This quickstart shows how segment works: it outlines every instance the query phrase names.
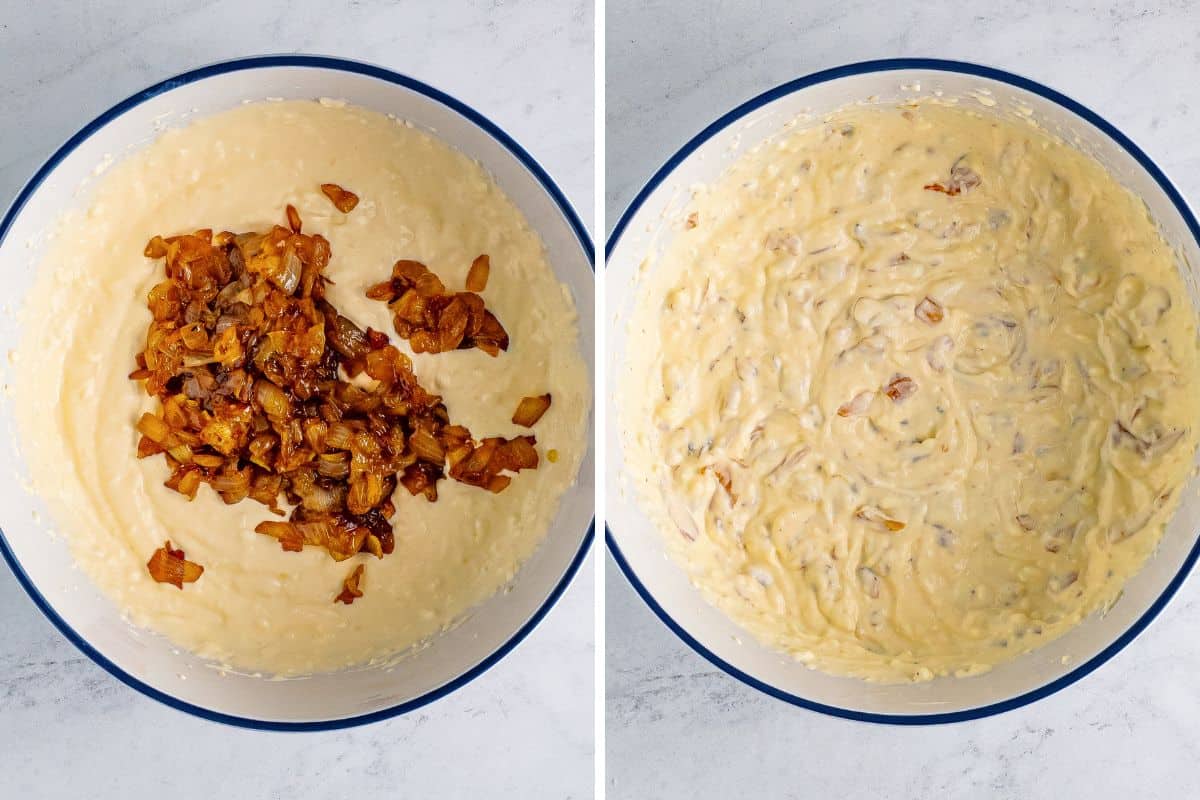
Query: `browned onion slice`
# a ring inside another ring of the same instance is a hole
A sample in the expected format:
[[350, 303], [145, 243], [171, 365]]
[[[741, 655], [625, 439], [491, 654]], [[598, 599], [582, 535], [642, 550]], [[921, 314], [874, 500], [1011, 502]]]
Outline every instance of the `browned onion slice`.
[[530, 428], [539, 421], [545, 412], [550, 408], [552, 399], [551, 394], [547, 393], [538, 396], [524, 397], [520, 402], [512, 417], [511, 421], [515, 424]]
[[193, 583], [199, 579], [204, 572], [204, 568], [195, 562], [187, 561], [183, 550], [173, 548], [169, 539], [162, 547], [155, 550], [147, 564], [148, 571], [153, 579], [158, 582], [171, 584], [182, 590], [184, 583]]
[[340, 594], [335, 598], [334, 602], [341, 602], [347, 605], [352, 604], [354, 600], [363, 596], [362, 584], [362, 580], [364, 572], [364, 565], [360, 564], [346, 577], [343, 583], [343, 588]]

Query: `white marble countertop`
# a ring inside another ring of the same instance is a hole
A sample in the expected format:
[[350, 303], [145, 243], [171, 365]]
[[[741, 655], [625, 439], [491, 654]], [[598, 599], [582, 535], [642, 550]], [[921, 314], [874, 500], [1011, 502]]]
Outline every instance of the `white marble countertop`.
[[[200, 721], [161, 705], [122, 685], [76, 650], [43, 617], [4, 567], [0, 574], [0, 798], [329, 798], [406, 796], [444, 798], [590, 798], [593, 779], [593, 566], [589, 558], [564, 597], [532, 634], [498, 665], [453, 695], [404, 717], [348, 731], [319, 734], [261, 733]], [[563, 187], [584, 220], [592, 219], [593, 149], [592, 5], [588, 0], [472, 3], [300, 0], [274, 2], [182, 0], [145, 4], [118, 0], [0, 0], [0, 103], [0, 205], [5, 205], [46, 156], [81, 125], [122, 98], [172, 74], [221, 59], [260, 53], [298, 51], [367, 60], [420, 78], [472, 105], [515, 136]]]
[[[1200, 610], [1200, 583], [1192, 579], [1148, 631], [1101, 669], [1069, 688], [1032, 706], [977, 722], [928, 728], [874, 726], [825, 717], [775, 701], [725, 675], [688, 648], [654, 617], [607, 559], [607, 795], [609, 799], [758, 797], [867, 799], [984, 798], [1180, 798], [1197, 796], [1200, 784], [1195, 765], [1200, 755], [1200, 642], [1192, 616]], [[643, 182], [681, 144], [732, 106], [780, 82], [835, 65], [875, 58], [921, 56], [969, 60], [1005, 68], [1051, 85], [1093, 108], [1138, 142], [1194, 203], [1200, 201], [1200, 39], [1200, 8], [1191, 3], [1036, 3], [978, 0], [928, 4], [794, 1], [610, 0], [607, 5], [607, 223], [610, 229]]]

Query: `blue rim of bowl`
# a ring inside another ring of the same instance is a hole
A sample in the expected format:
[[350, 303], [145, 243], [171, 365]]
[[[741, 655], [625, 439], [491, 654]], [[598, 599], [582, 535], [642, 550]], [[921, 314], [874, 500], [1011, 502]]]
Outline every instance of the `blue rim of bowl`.
[[[433, 87], [405, 75], [370, 64], [328, 56], [283, 54], [228, 60], [191, 70], [156, 84], [121, 101], [86, 125], [67, 141], [39, 169], [20, 191], [0, 223], [0, 245], [29, 198], [63, 159], [104, 125], [140, 104], [172, 90], [213, 76], [268, 67], [306, 67], [334, 70], [367, 76], [408, 88], [451, 109], [495, 139], [530, 171], [552, 199], [571, 227], [594, 272], [595, 266], [591, 238], [569, 201], [540, 164], [501, 128], [466, 104]], [[367, 724], [410, 712], [446, 696], [475, 679], [507, 655], [537, 626], [565, 591], [585, 558], [594, 539], [595, 523], [593, 516], [577, 552], [558, 581], [536, 612], [492, 654], [450, 681], [414, 699], [367, 714], [331, 720], [303, 722], [283, 722], [242, 717], [218, 712], [183, 701], [134, 677], [96, 650], [53, 609], [25, 572], [0, 529], [0, 552], [18, 581], [39, 609], [71, 643], [117, 679], [147, 696], [173, 708], [204, 719], [245, 728], [281, 731], [327, 731]]]
[[[1167, 195], [1187, 225], [1192, 236], [1200, 245], [1200, 225], [1177, 189], [1151, 159], [1136, 144], [1093, 111], [1073, 99], [1032, 80], [999, 69], [966, 62], [936, 59], [904, 58], [860, 62], [825, 70], [781, 84], [737, 106], [697, 134], [664, 163], [627, 207], [607, 240], [606, 254], [611, 254], [628, 224], [653, 191], [696, 149], [723, 129], [766, 104], [798, 90], [848, 76], [911, 69], [921, 69], [964, 74], [995, 80], [1034, 93], [1074, 113], [1103, 132], [1131, 155]], [[872, 713], [823, 704], [781, 690], [749, 675], [716, 655], [675, 621], [654, 598], [622, 554], [610, 528], [606, 524], [606, 543], [617, 564], [638, 594], [668, 628], [706, 660], [738, 680], [770, 696], [812, 711], [856, 721], [898, 725], [928, 725], [970, 721], [1016, 709], [1058, 692], [1096, 670], [1136, 638], [1164, 608], [1188, 576], [1200, 554], [1200, 538], [1193, 545], [1182, 566], [1150, 608], [1105, 649], [1066, 674], [1034, 690], [997, 703], [954, 712], [906, 715]]]

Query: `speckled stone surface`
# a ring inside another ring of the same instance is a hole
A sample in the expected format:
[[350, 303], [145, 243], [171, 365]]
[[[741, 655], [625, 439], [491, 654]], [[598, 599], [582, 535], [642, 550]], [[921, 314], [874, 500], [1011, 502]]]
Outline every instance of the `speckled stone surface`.
[[[1193, 578], [1159, 619], [1125, 651], [1083, 681], [1032, 706], [983, 721], [930, 728], [881, 727], [829, 718], [783, 704], [733, 680], [694, 653], [655, 618], [607, 559], [607, 795], [610, 800], [726, 797], [884, 799], [964, 798], [1153, 799], [1196, 797], [1200, 790], [1195, 763], [1200, 759], [1200, 641], [1194, 616], [1200, 609], [1200, 585]], [[778, 83], [828, 67], [869, 59], [904, 56], [942, 57], [976, 61], [1022, 73], [1073, 96], [1100, 113], [1137, 141], [1193, 201], [1200, 197], [1200, 7], [1190, 3], [1038, 3], [966, 0], [954, 3], [752, 2], [609, 0], [607, 7], [607, 223], [610, 229], [643, 182], [681, 144], [732, 106]]]
[[[565, 596], [533, 633], [501, 663], [455, 694], [402, 718], [347, 731], [318, 734], [281, 734], [240, 730], [188, 717], [130, 690], [83, 656], [47, 622], [4, 567], [0, 572], [0, 798], [384, 798], [584, 798], [593, 795], [593, 566], [589, 558]], [[477, 108], [520, 141], [563, 187], [584, 220], [592, 219], [593, 142], [592, 6], [588, 0], [472, 3], [299, 0], [266, 3], [238, 0], [141, 3], [118, 0], [0, 0], [0, 205], [6, 205], [45, 157], [81, 125], [128, 95], [175, 73], [230, 57], [290, 51], [336, 55], [374, 62], [429, 82]]]

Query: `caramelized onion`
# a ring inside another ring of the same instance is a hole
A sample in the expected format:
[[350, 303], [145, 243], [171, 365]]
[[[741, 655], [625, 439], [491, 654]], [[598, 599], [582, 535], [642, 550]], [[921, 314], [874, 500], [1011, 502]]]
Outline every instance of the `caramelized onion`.
[[475, 258], [467, 278], [468, 288], [467, 292], [448, 292], [443, 282], [422, 263], [410, 260], [400, 260], [394, 264], [391, 280], [369, 287], [367, 297], [388, 303], [393, 315], [393, 325], [398, 335], [408, 340], [414, 352], [438, 353], [456, 349], [478, 348], [494, 357], [502, 350], [508, 350], [509, 340], [507, 333], [493, 313], [485, 308], [482, 298], [474, 292], [485, 286], [490, 269], [490, 260], [486, 254]]
[[338, 210], [344, 213], [348, 213], [355, 208], [359, 201], [358, 196], [336, 184], [330, 183], [325, 183], [320, 186], [322, 191], [330, 200]]
[[465, 283], [466, 289], [470, 292], [478, 293], [485, 290], [490, 273], [490, 259], [488, 255], [482, 254], [473, 261], [469, 270]]
[[343, 583], [343, 588], [340, 594], [335, 598], [334, 602], [341, 602], [348, 605], [353, 603], [354, 600], [363, 596], [362, 585], [362, 579], [364, 572], [364, 565], [360, 564], [345, 579]]
[[914, 313], [918, 319], [929, 324], [936, 324], [942, 321], [944, 317], [944, 309], [938, 302], [927, 296], [915, 306]]
[[334, 422], [329, 428], [325, 441], [327, 447], [338, 450], [348, 450], [351, 448], [355, 431], [348, 423], [342, 422]]
[[522, 398], [511, 419], [512, 423], [526, 427], [533, 427], [551, 406], [551, 395], [547, 393], [542, 395]]
[[256, 401], [268, 417], [285, 418], [289, 416], [290, 408], [290, 402], [284, 391], [270, 381], [261, 379], [255, 382], [255, 397]]
[[317, 460], [317, 471], [321, 476], [337, 480], [344, 479], [349, 476], [349, 457], [347, 453], [335, 453], [321, 454]]
[[916, 382], [907, 376], [895, 375], [885, 388], [885, 395], [894, 402], [901, 402], [916, 392], [918, 388]]
[[445, 450], [438, 438], [429, 430], [425, 428], [418, 428], [408, 440], [417, 457], [436, 464], [442, 464], [445, 459]]
[[158, 582], [171, 584], [182, 590], [184, 583], [193, 583], [199, 579], [204, 572], [204, 568], [195, 562], [187, 561], [183, 550], [173, 549], [169, 539], [162, 547], [155, 550], [147, 564], [148, 571], [153, 579]]
[[[146, 298], [153, 317], [131, 376], [162, 406], [136, 421], [138, 458], [163, 454], [172, 472], [164, 485], [192, 499], [205, 483], [228, 504], [251, 498], [281, 517], [281, 495], [292, 509], [285, 519], [263, 521], [255, 530], [278, 540], [285, 551], [319, 546], [338, 562], [363, 551], [381, 558], [394, 550], [392, 495], [398, 484], [432, 502], [437, 500], [437, 482], [448, 477], [496, 493], [509, 485], [512, 473], [538, 466], [533, 437], [473, 439], [469, 429], [453, 424], [442, 399], [419, 385], [410, 360], [380, 332], [359, 327], [326, 301], [324, 270], [332, 256], [328, 241], [319, 235], [305, 235], [295, 207], [286, 208], [288, 227], [276, 226], [264, 233], [199, 232], [150, 240], [145, 249], [146, 257], [163, 259], [165, 277]], [[417, 262], [401, 261], [393, 268], [393, 279], [378, 294], [412, 316], [410, 344], [433, 352], [476, 346], [494, 355], [509, 345], [507, 335], [476, 293], [448, 293], [439, 278]], [[470, 286], [486, 285], [487, 256], [473, 263]], [[159, 572], [174, 581], [176, 567], [170, 553], [156, 556]], [[365, 371], [374, 380], [368, 387], [347, 380]], [[532, 398], [541, 410], [521, 416], [532, 424], [544, 411], [541, 398]]]
[[[328, 310], [326, 317], [326, 327], [329, 344], [345, 359], [358, 359], [364, 357], [369, 350], [366, 337], [362, 330], [347, 318], [337, 314], [330, 306], [325, 306]], [[332, 316], [332, 325], [328, 322]]]

